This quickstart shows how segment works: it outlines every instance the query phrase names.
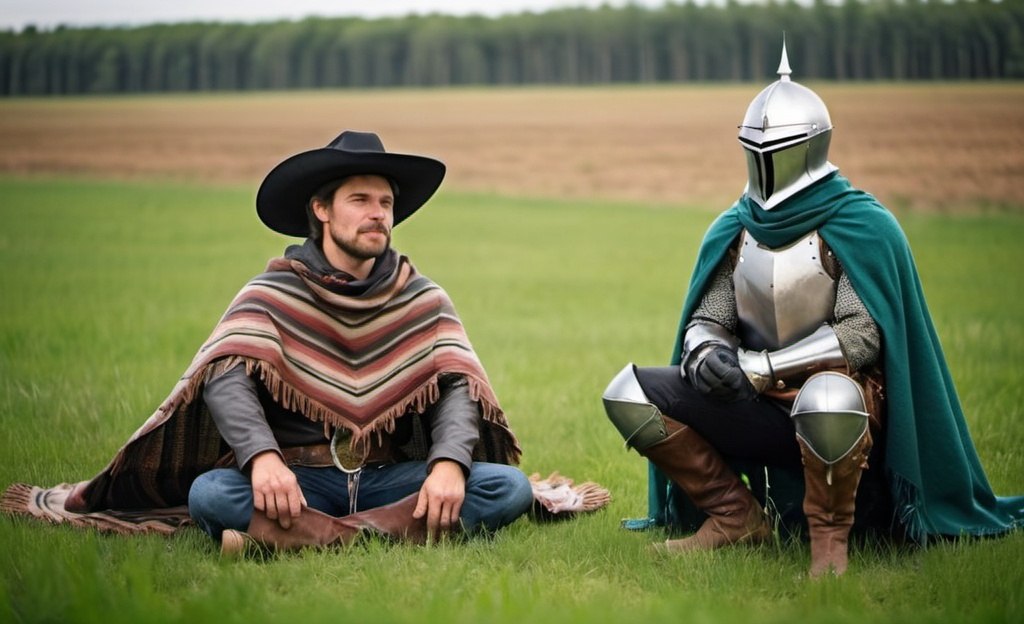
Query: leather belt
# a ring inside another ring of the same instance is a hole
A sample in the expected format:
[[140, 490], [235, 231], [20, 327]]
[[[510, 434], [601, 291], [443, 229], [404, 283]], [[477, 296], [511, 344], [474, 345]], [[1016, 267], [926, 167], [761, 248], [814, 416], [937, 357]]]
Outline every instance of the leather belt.
[[296, 465], [308, 467], [329, 467], [334, 466], [329, 443], [315, 445], [282, 448], [281, 452], [285, 462], [288, 465]]
[[[281, 453], [287, 465], [295, 465], [309, 467], [336, 467], [331, 451], [331, 445], [328, 443], [314, 445], [282, 448]], [[393, 464], [394, 460], [388, 457], [385, 449], [375, 445], [370, 450], [367, 457], [361, 462], [361, 467], [366, 467]]]

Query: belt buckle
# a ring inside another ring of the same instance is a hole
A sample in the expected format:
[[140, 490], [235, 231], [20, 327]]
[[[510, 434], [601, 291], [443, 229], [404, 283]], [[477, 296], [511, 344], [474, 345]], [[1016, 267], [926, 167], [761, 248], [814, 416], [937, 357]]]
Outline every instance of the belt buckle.
[[354, 474], [359, 472], [362, 467], [362, 458], [357, 455], [351, 447], [352, 432], [344, 428], [337, 428], [333, 434], [330, 445], [330, 451], [333, 462], [338, 469], [347, 474]]

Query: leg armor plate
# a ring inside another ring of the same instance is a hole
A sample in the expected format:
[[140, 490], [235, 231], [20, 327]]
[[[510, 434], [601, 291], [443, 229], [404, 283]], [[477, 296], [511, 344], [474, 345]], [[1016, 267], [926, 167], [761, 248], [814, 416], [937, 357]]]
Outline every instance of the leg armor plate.
[[660, 411], [649, 399], [644, 392], [635, 374], [635, 366], [631, 363], [623, 368], [608, 385], [602, 396], [607, 415], [625, 440], [625, 445], [641, 452], [664, 439], [668, 436], [663, 416]]
[[803, 510], [808, 523], [811, 547], [810, 576], [817, 577], [827, 573], [843, 574], [848, 565], [848, 537], [854, 521], [856, 494], [872, 443], [863, 388], [849, 377], [835, 372], [822, 372], [810, 377], [798, 394], [791, 413], [801, 451], [806, 489]]

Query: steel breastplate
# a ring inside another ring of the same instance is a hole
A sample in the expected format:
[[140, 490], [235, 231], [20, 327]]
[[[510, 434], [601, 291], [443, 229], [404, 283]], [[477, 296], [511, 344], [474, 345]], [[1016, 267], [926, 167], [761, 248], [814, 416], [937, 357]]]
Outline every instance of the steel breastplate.
[[810, 334], [833, 317], [835, 302], [835, 280], [827, 273], [822, 262], [820, 239], [816, 230], [787, 247], [770, 249], [756, 241], [745, 229], [740, 238], [738, 259], [733, 275], [739, 324], [738, 333], [744, 348], [756, 350], [775, 350], [785, 347]]

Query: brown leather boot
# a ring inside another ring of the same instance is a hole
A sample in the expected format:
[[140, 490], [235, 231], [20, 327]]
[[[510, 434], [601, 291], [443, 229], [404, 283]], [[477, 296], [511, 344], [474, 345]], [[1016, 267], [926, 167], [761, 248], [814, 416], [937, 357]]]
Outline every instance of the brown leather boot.
[[386, 506], [375, 508], [342, 517], [334, 517], [314, 509], [306, 508], [292, 522], [288, 529], [282, 528], [278, 521], [270, 519], [264, 512], [255, 511], [246, 532], [227, 530], [222, 535], [221, 555], [238, 556], [255, 544], [275, 550], [297, 550], [307, 546], [320, 547], [332, 545], [348, 546], [361, 535], [372, 534], [423, 545], [427, 540], [426, 520], [412, 518], [418, 499], [418, 492]]
[[810, 449], [804, 441], [798, 437], [804, 468], [806, 490], [803, 505], [803, 510], [808, 522], [811, 546], [811, 561], [809, 575], [815, 579], [830, 571], [837, 576], [845, 572], [848, 561], [848, 538], [854, 519], [856, 493], [863, 469], [867, 468], [867, 460], [872, 444], [870, 431], [865, 431], [864, 435], [849, 453], [830, 467]]
[[708, 550], [736, 543], [757, 543], [767, 539], [771, 531], [761, 507], [743, 482], [736, 476], [716, 450], [694, 430], [671, 419], [665, 418], [668, 437], [640, 452], [645, 456], [685, 491], [697, 508], [707, 514], [708, 518], [693, 535], [682, 539], [666, 541], [660, 549], [672, 551]]

